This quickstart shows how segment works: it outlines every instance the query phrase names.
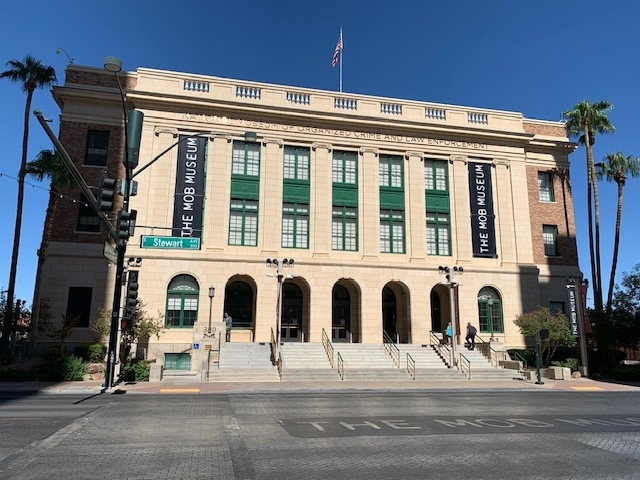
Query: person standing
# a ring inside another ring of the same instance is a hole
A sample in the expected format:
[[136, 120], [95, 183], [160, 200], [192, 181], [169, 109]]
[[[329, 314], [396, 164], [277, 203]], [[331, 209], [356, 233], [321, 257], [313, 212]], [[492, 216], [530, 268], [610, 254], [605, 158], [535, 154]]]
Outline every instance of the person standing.
[[233, 321], [231, 316], [230, 316], [225, 311], [224, 315], [224, 319], [223, 319], [226, 326], [226, 342], [230, 342], [231, 335], [232, 321]]
[[475, 338], [477, 331], [477, 329], [468, 322], [467, 327], [467, 333], [465, 339], [466, 344], [467, 342], [467, 347], [470, 351], [475, 349]]
[[446, 336], [446, 340], [447, 344], [451, 344], [452, 343], [452, 339], [453, 333], [451, 322], [449, 322], [446, 328], [445, 334]]

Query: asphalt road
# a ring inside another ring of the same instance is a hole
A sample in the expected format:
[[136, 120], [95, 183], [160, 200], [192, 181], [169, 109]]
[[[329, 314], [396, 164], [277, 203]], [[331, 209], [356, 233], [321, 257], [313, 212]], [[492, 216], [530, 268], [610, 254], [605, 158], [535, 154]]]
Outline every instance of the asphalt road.
[[383, 393], [374, 392], [199, 395], [176, 394], [132, 395], [36, 395], [0, 394], [0, 478], [4, 480], [33, 479], [155, 479], [306, 479], [526, 479], [640, 479], [640, 394], [629, 392], [472, 392], [442, 391]]

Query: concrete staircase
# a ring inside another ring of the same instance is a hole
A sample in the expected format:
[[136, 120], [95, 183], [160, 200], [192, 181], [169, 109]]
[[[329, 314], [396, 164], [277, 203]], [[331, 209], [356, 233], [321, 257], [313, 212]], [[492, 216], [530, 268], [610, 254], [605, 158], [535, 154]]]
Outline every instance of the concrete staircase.
[[271, 351], [269, 343], [235, 343], [228, 343], [221, 349], [219, 366], [214, 364], [210, 365], [209, 378], [210, 382], [273, 382], [281, 381], [277, 369], [271, 362]]
[[400, 353], [400, 366], [402, 370], [407, 371], [407, 353], [411, 356], [415, 363], [415, 380], [421, 381], [460, 380], [467, 378], [457, 369], [448, 367], [439, 356], [431, 345], [403, 344], [396, 344]]
[[493, 380], [503, 380], [522, 379], [522, 375], [518, 370], [508, 369], [493, 366], [490, 362], [478, 349], [469, 350], [462, 345], [458, 347], [458, 353], [464, 355], [469, 361], [471, 365], [471, 375], [470, 380], [474, 381]]
[[383, 344], [338, 343], [334, 343], [336, 368], [337, 368], [338, 352], [341, 356], [344, 364], [344, 381], [405, 381], [411, 379], [405, 369], [402, 369], [395, 366], [391, 358], [386, 352]]
[[333, 381], [340, 380], [337, 369], [332, 368], [322, 343], [297, 342], [295, 343], [283, 343], [281, 347], [281, 352], [283, 360], [282, 381]]

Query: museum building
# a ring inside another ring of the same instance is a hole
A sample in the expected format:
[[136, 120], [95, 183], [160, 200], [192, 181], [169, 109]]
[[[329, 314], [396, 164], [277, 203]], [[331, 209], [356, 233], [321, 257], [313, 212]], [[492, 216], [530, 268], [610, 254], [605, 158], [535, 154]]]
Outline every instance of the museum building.
[[[127, 270], [138, 275], [139, 297], [150, 315], [163, 317], [164, 331], [150, 339], [144, 355], [159, 362], [188, 362], [195, 337], [212, 321], [221, 322], [225, 311], [233, 318], [231, 342], [270, 342], [279, 325], [283, 342], [322, 342], [323, 333], [334, 342], [383, 343], [383, 337], [399, 343], [429, 344], [453, 318], [459, 330], [471, 321], [482, 338], [492, 337], [506, 347], [523, 347], [525, 340], [514, 323], [515, 316], [542, 306], [567, 311], [567, 276], [580, 277], [568, 156], [574, 149], [561, 122], [525, 118], [521, 113], [327, 91], [144, 68], [115, 75], [105, 69], [69, 64], [64, 84], [52, 90], [61, 111], [59, 138], [89, 186], [98, 187], [103, 177], [124, 179], [124, 107], [144, 112], [138, 167], [134, 169], [137, 190], [128, 207], [137, 211], [134, 234], [127, 243]], [[37, 280], [41, 299], [46, 299], [51, 319], [76, 314], [80, 319], [68, 343], [92, 342], [97, 335], [89, 326], [112, 305], [115, 275], [109, 233], [81, 191], [73, 187], [56, 203], [43, 271]], [[54, 340], [40, 333], [39, 348]], [[115, 219], [121, 198], [108, 216]]]

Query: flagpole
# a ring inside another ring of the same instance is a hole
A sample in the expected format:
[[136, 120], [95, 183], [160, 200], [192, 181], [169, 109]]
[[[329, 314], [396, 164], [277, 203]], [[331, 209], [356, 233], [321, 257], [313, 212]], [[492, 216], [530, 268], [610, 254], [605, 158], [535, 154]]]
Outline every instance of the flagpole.
[[339, 53], [340, 57], [339, 61], [340, 65], [340, 71], [339, 75], [340, 75], [339, 81], [339, 85], [340, 93], [342, 93], [342, 63], [343, 47], [342, 26], [340, 28], [340, 43], [342, 48], [341, 48]]

